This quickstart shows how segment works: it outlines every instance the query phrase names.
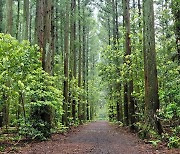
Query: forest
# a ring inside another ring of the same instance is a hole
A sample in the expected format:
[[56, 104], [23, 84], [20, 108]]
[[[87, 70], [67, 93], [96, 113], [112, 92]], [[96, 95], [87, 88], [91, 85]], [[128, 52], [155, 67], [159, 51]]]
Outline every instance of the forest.
[[12, 142], [14, 143], [26, 140], [37, 140], [41, 141], [48, 140], [54, 134], [67, 132], [73, 128], [95, 121], [103, 120], [125, 128], [134, 133], [140, 138], [155, 146], [162, 143], [169, 148], [180, 148], [180, 0], [0, 0], [0, 153], [7, 149], [6, 143]]

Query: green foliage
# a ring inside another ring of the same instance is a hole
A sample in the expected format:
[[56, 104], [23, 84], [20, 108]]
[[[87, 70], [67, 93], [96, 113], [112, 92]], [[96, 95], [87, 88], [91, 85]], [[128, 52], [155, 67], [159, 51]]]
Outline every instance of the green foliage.
[[[136, 8], [135, 10], [131, 9], [132, 16], [131, 21], [132, 33], [130, 34], [131, 42], [131, 48], [132, 54], [124, 57], [124, 49], [121, 47], [124, 46], [124, 38], [119, 39], [118, 46], [108, 45], [104, 44], [104, 48], [101, 52], [102, 59], [99, 66], [100, 74], [102, 78], [103, 82], [102, 83], [106, 93], [106, 97], [108, 112], [110, 120], [116, 120], [116, 103], [118, 100], [121, 104], [123, 101], [123, 86], [120, 87], [120, 91], [116, 90], [116, 85], [120, 84], [121, 85], [133, 79], [133, 87], [134, 87], [132, 95], [135, 102], [135, 116], [137, 121], [135, 125], [138, 130], [139, 136], [144, 139], [147, 138], [159, 138], [155, 132], [145, 124], [146, 119], [144, 114], [145, 110], [145, 106], [144, 75], [144, 68], [143, 51], [142, 53], [143, 48], [142, 44], [143, 40], [142, 33], [142, 27], [137, 27], [138, 21], [141, 25], [142, 19], [138, 16], [138, 11]], [[180, 87], [180, 80], [179, 76], [180, 68], [177, 62], [174, 57], [177, 53], [176, 48], [176, 44], [175, 35], [173, 29], [173, 20], [172, 22], [173, 16], [171, 10], [168, 6], [170, 2], [165, 2], [164, 6], [158, 5], [162, 3], [158, 2], [157, 7], [159, 7], [156, 17], [158, 20], [159, 27], [157, 27], [156, 32], [157, 41], [156, 42], [157, 60], [158, 76], [159, 86], [160, 110], [157, 111], [158, 117], [161, 121], [164, 126], [168, 125], [169, 131], [165, 130], [169, 134], [167, 139], [170, 145], [171, 140], [172, 140], [170, 136], [177, 136], [178, 132], [179, 118], [179, 107], [180, 95], [179, 91]], [[178, 1], [174, 0], [172, 7], [174, 11], [174, 17], [178, 18], [178, 9], [179, 5], [177, 5]], [[123, 28], [119, 27], [120, 29], [121, 36], [125, 36], [121, 32], [125, 32]], [[157, 145], [157, 140], [153, 140], [152, 144]], [[174, 26], [178, 27], [176, 21]]]
[[176, 103], [175, 102], [170, 104], [169, 104], [161, 110], [159, 114], [164, 121], [174, 121], [175, 123], [175, 120], [179, 120], [180, 116], [180, 106]]
[[3, 146], [0, 146], [0, 152], [4, 152], [5, 148], [6, 148], [5, 145], [1, 145]]
[[[50, 76], [40, 68], [36, 70], [31, 73], [33, 75], [29, 76], [28, 76], [27, 80], [29, 84], [28, 86], [27, 97], [30, 103], [30, 114], [35, 118], [39, 119], [40, 114], [44, 113], [45, 115], [50, 114], [49, 120], [56, 119], [56, 122], [62, 115], [62, 102], [63, 98], [62, 95], [62, 91], [59, 90], [55, 84], [57, 78], [52, 76]], [[32, 115], [36, 112], [38, 112], [36, 116], [34, 114], [34, 116]], [[52, 122], [52, 125], [55, 125], [55, 123], [53, 124]]]
[[159, 140], [153, 140], [148, 142], [150, 143], [155, 147], [157, 147], [159, 142], [161, 141]]
[[[39, 130], [36, 126], [36, 128], [34, 128], [34, 124], [36, 124], [31, 121], [29, 121], [25, 123], [24, 122], [23, 120], [20, 124], [19, 131], [19, 135], [23, 135], [22, 136], [27, 138], [30, 139], [35, 140], [33, 139], [41, 140], [45, 140], [46, 138], [45, 139], [45, 134], [43, 134], [43, 130]], [[41, 122], [37, 124], [42, 127], [45, 125], [42, 121], [38, 121]]]
[[0, 86], [0, 104], [0, 112], [6, 107], [6, 113], [10, 113], [9, 114], [10, 119], [6, 125], [14, 125], [21, 128], [19, 133], [33, 139], [43, 139], [49, 137], [51, 133], [51, 128], [56, 127], [61, 118], [63, 112], [62, 109], [62, 102], [63, 98], [61, 88], [58, 84], [60, 78], [58, 75], [52, 76], [48, 75], [44, 70], [43, 72], [41, 65], [39, 48], [37, 45], [31, 46], [28, 41], [24, 41], [20, 43], [9, 35], [0, 34]]
[[180, 146], [180, 138], [176, 136], [173, 136], [169, 138], [168, 147], [171, 148], [179, 148]]

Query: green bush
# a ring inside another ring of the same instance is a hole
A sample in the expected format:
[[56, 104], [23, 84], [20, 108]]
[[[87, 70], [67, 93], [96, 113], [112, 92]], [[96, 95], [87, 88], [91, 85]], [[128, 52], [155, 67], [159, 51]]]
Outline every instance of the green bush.
[[169, 138], [168, 147], [171, 148], [179, 148], [180, 146], [180, 138], [176, 136], [173, 136]]
[[[4, 108], [8, 114], [3, 113], [3, 125], [9, 125], [14, 126], [18, 128], [20, 134], [33, 139], [43, 139], [49, 137], [51, 133], [51, 128], [56, 127], [56, 124], [62, 115], [62, 99], [63, 99], [61, 86], [60, 88], [59, 83], [59, 76], [50, 76], [49, 74], [42, 70], [42, 66], [39, 49], [38, 45], [31, 46], [28, 41], [19, 42], [14, 38], [9, 35], [1, 34], [0, 32], [0, 97], [0, 114]], [[7, 119], [6, 122], [4, 119]]]

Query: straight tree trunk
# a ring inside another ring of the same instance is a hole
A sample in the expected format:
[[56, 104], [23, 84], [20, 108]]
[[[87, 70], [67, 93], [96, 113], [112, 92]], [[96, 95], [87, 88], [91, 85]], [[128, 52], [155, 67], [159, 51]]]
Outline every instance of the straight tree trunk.
[[43, 0], [37, 0], [36, 3], [36, 12], [35, 29], [35, 42], [40, 46], [40, 50], [42, 55], [41, 61], [42, 59], [42, 64], [43, 70], [45, 70], [48, 74], [52, 75], [53, 69], [53, 62], [54, 56], [52, 48], [52, 25], [51, 27], [52, 21], [52, 0], [47, 0], [49, 1]]
[[[45, 0], [37, 0], [36, 3], [36, 12], [35, 27], [35, 41], [39, 46], [41, 48], [40, 51], [41, 49], [41, 54], [42, 54], [44, 47], [44, 32], [45, 28], [44, 30], [45, 24], [44, 17], [45, 11], [44, 13], [45, 9], [44, 11]], [[41, 59], [42, 61], [42, 58]]]
[[62, 21], [60, 23], [60, 39], [61, 37], [60, 42], [60, 49], [62, 57], [62, 62], [64, 59], [63, 60], [64, 57], [64, 42], [63, 44], [64, 40], [64, 36], [63, 38], [64, 34], [64, 25], [63, 21], [65, 20], [63, 17], [63, 12], [61, 9], [60, 14], [61, 17], [62, 15]]
[[2, 25], [3, 21], [3, 3], [4, 5], [3, 0], [1, 0], [0, 3], [0, 24], [1, 22], [0, 27], [0, 33], [4, 32], [3, 31], [3, 23]]
[[[130, 120], [131, 129], [134, 129], [135, 117], [135, 115], [134, 100], [132, 96], [133, 90], [133, 80], [131, 79], [130, 81], [125, 83], [124, 90], [124, 107], [125, 116], [129, 115], [127, 116], [129, 117], [125, 117], [125, 123], [128, 124]], [[125, 36], [125, 64], [127, 59], [130, 61], [131, 60], [126, 58], [126, 56], [131, 55], [131, 48], [130, 31], [130, 21], [129, 4], [129, 0], [123, 0], [123, 10], [124, 22], [124, 26], [126, 31]], [[131, 64], [127, 63], [127, 64], [130, 67]]]
[[[123, 121], [122, 117], [123, 119], [123, 115], [121, 96], [121, 83], [119, 82], [120, 83], [116, 83], [115, 88], [117, 93], [119, 94], [116, 99], [116, 108], [117, 116], [117, 120], [122, 122]], [[118, 1], [116, 0], [114, 0], [114, 4], [113, 6], [115, 10], [114, 18], [115, 20], [114, 24], [116, 25], [114, 25], [115, 29], [116, 45], [115, 49], [119, 49], [119, 28], [118, 15], [119, 17], [118, 12]], [[118, 75], [120, 71], [117, 67], [117, 73]], [[119, 62], [120, 61], [116, 61], [116, 65], [118, 66]]]
[[119, 50], [119, 29], [118, 16], [119, 18], [118, 11], [118, 0], [115, 0], [115, 25], [116, 29], [115, 27], [116, 31], [116, 40], [118, 47], [117, 47]]
[[[78, 0], [78, 11], [79, 19], [78, 23], [79, 35], [79, 41], [78, 39], [79, 43], [79, 57], [78, 72], [78, 87], [82, 88], [81, 87], [82, 73], [82, 54], [81, 39], [82, 41], [81, 36], [81, 22], [80, 18], [81, 14], [81, 7], [80, 0]], [[82, 122], [82, 111], [81, 98], [79, 98], [78, 107], [78, 117], [81, 124]]]
[[[110, 12], [108, 12], [107, 20], [108, 34], [108, 45], [111, 45], [111, 27], [110, 14], [111, 10]], [[109, 6], [109, 0], [107, 0], [105, 1], [107, 6]]]
[[28, 40], [29, 36], [28, 38], [29, 32], [29, 0], [24, 0], [23, 11], [24, 20], [23, 35], [23, 39]]
[[116, 30], [116, 11], [115, 0], [112, 0], [112, 10], [113, 24], [113, 46], [115, 50], [116, 46], [117, 40], [117, 36], [116, 33], [117, 35]]
[[[83, 35], [82, 33], [83, 37], [83, 41], [82, 39], [83, 44], [83, 48], [82, 59], [82, 68], [83, 76], [82, 74], [83, 78], [83, 87], [85, 91], [86, 89], [86, 27], [85, 23], [86, 25], [85, 20], [85, 6], [83, 6]], [[85, 122], [86, 118], [86, 105], [85, 98], [82, 100], [84, 100], [83, 105], [82, 109], [83, 107], [83, 119]]]
[[[138, 19], [139, 25], [139, 33], [143, 34], [142, 33], [142, 24], [141, 20], [142, 12], [141, 0], [138, 0], [138, 9], [139, 21]], [[143, 39], [139, 38], [139, 44], [142, 44], [142, 40]]]
[[128, 86], [126, 82], [124, 85], [124, 123], [127, 127], [129, 124], [129, 117], [128, 106], [129, 108], [128, 101]]
[[52, 23], [52, 0], [47, 0], [49, 1], [45, 1], [44, 10], [44, 40], [43, 55], [42, 64], [43, 68], [48, 74], [52, 75], [53, 69], [53, 60], [54, 56], [53, 58], [52, 42], [52, 29], [51, 25]]
[[172, 0], [172, 10], [174, 17], [175, 27], [174, 25], [175, 29], [176, 42], [177, 52], [177, 56], [178, 62], [180, 65], [180, 11], [179, 7], [180, 5], [180, 1], [176, 0]]
[[66, 18], [65, 25], [64, 42], [64, 74], [65, 78], [64, 83], [64, 97], [63, 108], [64, 112], [63, 117], [63, 124], [66, 126], [68, 126], [68, 103], [69, 97], [68, 99], [69, 94], [68, 93], [69, 90], [68, 89], [69, 85], [68, 87], [69, 82], [68, 84], [69, 76], [69, 5], [67, 0], [66, 3], [67, 1], [66, 8], [65, 20]]
[[87, 102], [86, 107], [86, 112], [87, 120], [90, 120], [90, 113], [89, 106], [90, 108], [89, 101], [89, 85], [88, 81], [89, 75], [89, 27], [87, 27], [86, 43], [86, 50], [87, 48], [86, 57], [86, 90], [87, 96], [86, 94], [87, 100], [86, 98]]
[[143, 39], [144, 37], [143, 51], [144, 49], [144, 67], [145, 77], [145, 100], [146, 110], [145, 108], [146, 114], [146, 120], [147, 126], [156, 131], [160, 134], [163, 132], [162, 127], [160, 122], [157, 118], [157, 109], [158, 111], [160, 105], [158, 93], [158, 84], [156, 62], [155, 42], [155, 38], [154, 19], [154, 15], [153, 0], [144, 0], [143, 7], [143, 20], [144, 24], [143, 26], [144, 34]]
[[50, 30], [51, 36], [51, 49], [52, 51], [50, 59], [51, 63], [50, 61], [51, 69], [51, 73], [50, 71], [51, 75], [54, 75], [54, 63], [55, 49], [55, 39], [56, 35], [55, 32], [56, 34], [55, 23], [56, 18], [55, 15], [55, 0], [52, 0], [51, 9], [51, 32]]
[[110, 17], [108, 15], [108, 45], [111, 45], [111, 30], [110, 21]]
[[[131, 53], [130, 38], [130, 21], [129, 6], [129, 0], [123, 0], [123, 18], [125, 30], [126, 30], [125, 35], [125, 62], [126, 64], [126, 56], [130, 55]], [[126, 125], [129, 125], [129, 98], [131, 93], [129, 88], [129, 84], [126, 82], [124, 86], [124, 121]]]
[[32, 25], [33, 19], [33, 14], [34, 16], [32, 9], [33, 11], [33, 6], [30, 2], [30, 7], [29, 20], [29, 40], [31, 44], [33, 40], [32, 39], [32, 30], [33, 28], [32, 27], [33, 23]]
[[[76, 0], [71, 0], [71, 52], [72, 60], [71, 64], [72, 62], [71, 68], [73, 79], [76, 79], [77, 75], [77, 65], [76, 50], [76, 43], [75, 45], [76, 41]], [[72, 116], [75, 123], [76, 117], [76, 101], [74, 98], [72, 101]]]
[[16, 39], [20, 40], [19, 31], [20, 22], [19, 24], [20, 20], [20, 0], [17, 0], [17, 4], [18, 2], [17, 7], [17, 14], [16, 27]]
[[60, 50], [59, 43], [59, 27], [60, 29], [59, 23], [59, 19], [58, 21], [59, 17], [59, 11], [58, 0], [55, 0], [54, 4], [55, 6], [54, 5], [55, 9], [55, 50], [57, 54], [60, 54], [59, 48]]
[[13, 28], [12, 30], [13, 26], [13, 9], [12, 11], [13, 0], [6, 0], [6, 7], [7, 5], [6, 14], [6, 19], [7, 17], [6, 22], [6, 33], [11, 34], [12, 35], [13, 30], [12, 32]]

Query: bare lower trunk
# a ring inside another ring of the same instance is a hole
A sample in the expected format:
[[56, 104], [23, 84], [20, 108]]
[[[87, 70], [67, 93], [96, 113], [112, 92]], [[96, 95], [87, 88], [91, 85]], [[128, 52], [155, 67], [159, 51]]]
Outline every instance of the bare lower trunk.
[[146, 115], [146, 122], [147, 124], [150, 128], [155, 130], [160, 134], [163, 132], [162, 127], [159, 120], [157, 118], [157, 109], [158, 111], [160, 105], [158, 93], [158, 86], [156, 62], [155, 43], [155, 37], [154, 20], [153, 1], [154, 0], [146, 0], [143, 5], [144, 29], [144, 58], [145, 84], [145, 95]]

